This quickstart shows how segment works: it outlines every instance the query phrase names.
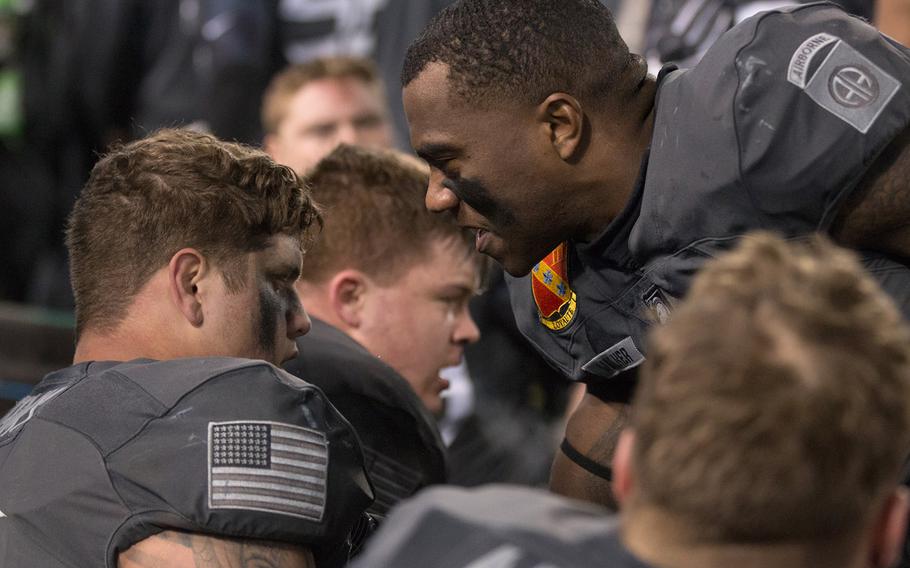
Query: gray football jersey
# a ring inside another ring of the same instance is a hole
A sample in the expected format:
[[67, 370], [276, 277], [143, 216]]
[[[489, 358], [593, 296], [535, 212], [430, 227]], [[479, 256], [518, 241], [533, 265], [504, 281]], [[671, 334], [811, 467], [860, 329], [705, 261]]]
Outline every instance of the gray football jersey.
[[619, 540], [617, 519], [607, 511], [588, 503], [573, 501], [542, 491], [518, 486], [490, 485], [476, 489], [430, 488], [397, 508], [369, 543], [365, 552], [353, 566], [357, 568], [556, 568], [590, 568], [596, 566], [608, 566], [612, 568], [649, 568], [625, 549]]
[[[566, 281], [560, 291], [571, 305], [557, 326], [547, 327], [536, 306], [529, 277], [510, 280], [511, 297], [519, 328], [556, 369], [603, 392], [621, 381], [646, 358], [646, 333], [652, 324], [665, 321], [704, 261], [729, 248], [747, 231], [765, 229], [793, 238], [828, 229], [843, 202], [878, 155], [910, 123], [910, 50], [886, 38], [864, 21], [825, 3], [760, 13], [727, 32], [692, 70], [664, 69], [660, 74], [652, 141], [632, 197], [623, 212], [593, 242], [569, 242], [566, 251]], [[864, 258], [867, 267], [910, 315], [910, 271], [901, 263], [872, 253]]]
[[372, 491], [364, 473], [361, 450], [354, 431], [317, 388], [265, 362], [224, 357], [165, 361], [101, 362], [82, 363], [48, 375], [33, 392], [0, 421], [0, 566], [12, 568], [116, 567], [118, 553], [153, 534], [170, 529], [248, 539], [264, 539], [329, 550], [343, 545], [352, 525], [372, 499]]

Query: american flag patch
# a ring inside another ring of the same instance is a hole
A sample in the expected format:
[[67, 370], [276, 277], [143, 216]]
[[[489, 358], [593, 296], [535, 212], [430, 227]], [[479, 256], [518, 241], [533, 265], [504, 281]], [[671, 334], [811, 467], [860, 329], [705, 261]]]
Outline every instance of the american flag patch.
[[237, 422], [209, 422], [209, 508], [214, 509], [237, 509], [254, 510], [293, 516], [315, 521], [321, 521], [325, 510], [328, 457], [328, 442], [322, 432], [288, 424], [272, 422]]

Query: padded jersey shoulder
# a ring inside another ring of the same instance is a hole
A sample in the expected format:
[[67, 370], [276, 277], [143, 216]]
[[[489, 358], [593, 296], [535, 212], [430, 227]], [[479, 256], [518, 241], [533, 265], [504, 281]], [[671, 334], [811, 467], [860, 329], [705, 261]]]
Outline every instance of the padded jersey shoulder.
[[[6, 511], [10, 526], [19, 531], [62, 534], [53, 544], [64, 558], [78, 550], [85, 565], [115, 566], [118, 552], [162, 530], [172, 529], [234, 537], [288, 542], [311, 547], [337, 550], [345, 541], [351, 526], [374, 497], [364, 470], [361, 447], [352, 427], [315, 387], [263, 361], [207, 358], [94, 364], [23, 425], [13, 444], [15, 456], [5, 461], [2, 473], [17, 472], [15, 494], [46, 496]], [[83, 483], [62, 485], [50, 477], [38, 485], [24, 482], [29, 471], [55, 471], [63, 476], [76, 465], [94, 474], [81, 476]], [[89, 442], [78, 452], [46, 452], [62, 430]], [[62, 488], [49, 494], [43, 486]]]
[[643, 265], [658, 255], [673, 254], [701, 239], [734, 236], [753, 229], [767, 229], [792, 237], [829, 228], [841, 204], [879, 154], [910, 122], [910, 50], [889, 40], [867, 23], [828, 3], [819, 3], [761, 13], [736, 26], [719, 39], [695, 68], [675, 72], [661, 84], [640, 219], [630, 237], [630, 248]]
[[414, 568], [428, 566], [439, 568], [465, 568], [471, 566], [551, 566], [561, 568], [578, 568], [594, 566], [608, 566], [620, 568], [648, 568], [624, 550], [618, 538], [618, 519], [605, 510], [588, 503], [569, 500], [543, 491], [515, 486], [491, 485], [476, 489], [432, 488], [397, 508], [368, 546], [365, 554], [354, 566], [358, 568]]

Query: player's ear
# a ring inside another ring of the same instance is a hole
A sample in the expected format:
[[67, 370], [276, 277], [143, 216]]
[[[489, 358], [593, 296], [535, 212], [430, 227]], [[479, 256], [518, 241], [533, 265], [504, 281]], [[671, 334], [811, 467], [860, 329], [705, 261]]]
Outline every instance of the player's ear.
[[351, 328], [359, 328], [363, 321], [363, 310], [370, 285], [370, 279], [361, 271], [353, 269], [345, 269], [334, 275], [329, 283], [328, 293], [330, 306], [339, 320]]
[[633, 491], [634, 487], [634, 472], [632, 466], [632, 457], [635, 440], [634, 429], [627, 427], [620, 435], [613, 457], [612, 464], [613, 479], [612, 482], [612, 491], [617, 502], [621, 508], [623, 504]]
[[200, 283], [211, 271], [205, 258], [198, 250], [191, 248], [184, 248], [173, 255], [168, 265], [168, 284], [171, 300], [191, 325], [198, 327], [202, 325], [204, 320], [200, 288]]
[[879, 512], [874, 529], [869, 565], [875, 568], [887, 568], [896, 565], [900, 558], [907, 532], [908, 512], [910, 508], [910, 494], [906, 487], [899, 486], [886, 498]]
[[580, 103], [575, 97], [565, 93], [553, 93], [538, 105], [536, 113], [537, 122], [540, 127], [559, 157], [563, 160], [569, 162], [575, 160], [582, 149], [585, 136], [585, 116]]

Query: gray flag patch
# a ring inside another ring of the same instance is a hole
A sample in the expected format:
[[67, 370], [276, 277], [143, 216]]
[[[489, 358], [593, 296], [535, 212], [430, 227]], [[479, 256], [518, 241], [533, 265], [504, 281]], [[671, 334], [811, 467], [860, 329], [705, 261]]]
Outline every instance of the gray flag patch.
[[283, 423], [260, 421], [209, 422], [209, 508], [214, 509], [246, 509], [299, 517], [314, 521], [321, 521], [325, 510], [328, 461], [328, 444], [324, 433], [311, 429]]

